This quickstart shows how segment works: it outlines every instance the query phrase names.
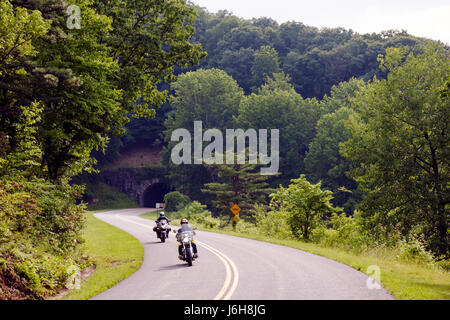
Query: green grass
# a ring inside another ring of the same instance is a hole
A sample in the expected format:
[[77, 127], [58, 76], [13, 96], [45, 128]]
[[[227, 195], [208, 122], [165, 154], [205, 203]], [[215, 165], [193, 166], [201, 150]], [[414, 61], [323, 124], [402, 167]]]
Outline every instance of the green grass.
[[130, 208], [139, 207], [135, 200], [132, 199], [127, 195], [121, 192], [117, 189], [108, 185], [101, 183], [92, 184], [86, 183], [86, 194], [90, 200], [88, 206], [89, 210], [102, 210], [106, 209], [110, 210], [117, 209], [125, 209]]
[[62, 298], [65, 300], [86, 300], [108, 289], [129, 276], [137, 270], [142, 263], [144, 252], [143, 248], [139, 241], [127, 233], [104, 222], [99, 220], [93, 216], [93, 212], [87, 212], [87, 226], [84, 232], [85, 240], [86, 254], [95, 262], [96, 268], [94, 272], [83, 282], [79, 290], [74, 290]]
[[[236, 232], [225, 229], [206, 229], [198, 226], [200, 230], [225, 234], [283, 245], [326, 257], [350, 266], [367, 274], [367, 270], [369, 266], [375, 265], [379, 267], [381, 271], [381, 282], [385, 289], [393, 295], [396, 299], [403, 300], [450, 300], [450, 273], [432, 266], [411, 262], [403, 261], [396, 259], [394, 252], [383, 252], [377, 255], [371, 254], [358, 254], [340, 249], [321, 246], [317, 244], [304, 242], [295, 240], [286, 240], [276, 239], [261, 235]], [[141, 217], [153, 220], [157, 218], [158, 212], [151, 212], [141, 215]], [[172, 224], [177, 224], [177, 220]], [[170, 213], [168, 216], [170, 220]]]

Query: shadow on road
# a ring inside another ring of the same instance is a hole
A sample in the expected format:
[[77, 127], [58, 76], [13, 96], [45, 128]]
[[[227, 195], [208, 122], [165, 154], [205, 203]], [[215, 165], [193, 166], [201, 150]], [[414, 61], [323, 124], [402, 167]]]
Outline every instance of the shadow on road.
[[153, 242], [146, 242], [142, 244], [147, 245], [156, 245], [160, 244], [161, 245], [165, 245], [165, 243], [163, 243], [160, 241], [155, 241]]
[[188, 267], [188, 265], [186, 264], [180, 264], [182, 263], [170, 266], [166, 266], [162, 267], [155, 271], [162, 271], [175, 270], [179, 270], [179, 269]]

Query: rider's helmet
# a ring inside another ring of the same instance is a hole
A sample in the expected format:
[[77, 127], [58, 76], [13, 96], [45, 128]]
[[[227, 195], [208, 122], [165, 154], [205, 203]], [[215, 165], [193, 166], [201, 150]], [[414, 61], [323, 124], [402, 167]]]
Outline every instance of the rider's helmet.
[[164, 217], [165, 215], [165, 213], [164, 212], [160, 212], [160, 217]]
[[188, 224], [188, 220], [186, 218], [182, 218], [180, 222], [180, 224]]

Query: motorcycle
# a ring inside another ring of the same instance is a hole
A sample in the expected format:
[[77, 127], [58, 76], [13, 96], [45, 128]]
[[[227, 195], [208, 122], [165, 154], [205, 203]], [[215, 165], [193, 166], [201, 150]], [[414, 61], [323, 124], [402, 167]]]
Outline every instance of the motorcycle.
[[171, 228], [166, 220], [161, 220], [156, 227], [157, 238], [159, 238], [163, 244], [165, 242], [166, 238], [168, 238]]
[[[193, 235], [194, 235], [193, 231], [184, 231], [177, 235], [177, 238], [180, 243], [181, 241], [182, 247], [182, 254], [183, 260], [187, 262], [189, 266], [192, 266], [194, 260], [192, 247]], [[174, 229], [174, 233], [176, 232]]]

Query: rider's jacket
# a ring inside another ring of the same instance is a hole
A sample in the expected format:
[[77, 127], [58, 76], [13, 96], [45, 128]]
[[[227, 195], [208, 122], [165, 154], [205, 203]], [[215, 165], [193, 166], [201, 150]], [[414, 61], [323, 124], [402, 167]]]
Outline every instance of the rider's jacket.
[[158, 223], [162, 221], [162, 220], [166, 220], [168, 224], [170, 221], [167, 217], [157, 217], [159, 218], [155, 221]]

